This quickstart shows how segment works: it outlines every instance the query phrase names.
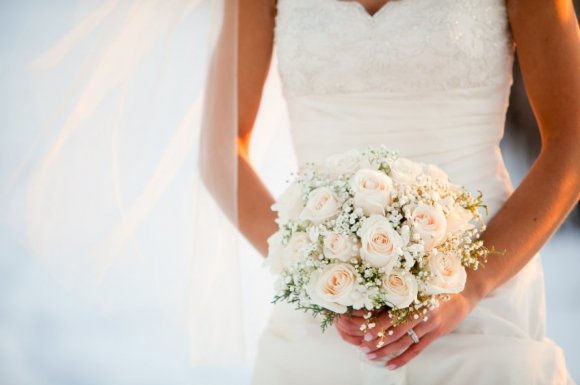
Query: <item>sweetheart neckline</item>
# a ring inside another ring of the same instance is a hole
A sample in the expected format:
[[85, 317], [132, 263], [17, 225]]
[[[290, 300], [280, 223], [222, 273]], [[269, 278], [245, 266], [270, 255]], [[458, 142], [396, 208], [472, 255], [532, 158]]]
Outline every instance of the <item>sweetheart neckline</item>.
[[384, 3], [378, 10], [371, 14], [364, 5], [357, 0], [330, 0], [333, 1], [338, 2], [352, 6], [357, 9], [365, 15], [368, 19], [373, 20], [379, 17], [381, 13], [384, 13], [386, 8], [388, 8], [389, 4], [394, 2], [397, 0], [389, 0]]

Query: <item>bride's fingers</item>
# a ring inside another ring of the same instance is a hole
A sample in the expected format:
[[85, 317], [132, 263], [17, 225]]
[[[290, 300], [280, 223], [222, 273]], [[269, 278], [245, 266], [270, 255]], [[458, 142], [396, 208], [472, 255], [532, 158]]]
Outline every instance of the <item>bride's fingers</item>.
[[354, 310], [352, 311], [352, 315], [356, 317], [362, 317], [370, 311], [362, 309], [360, 310]]
[[404, 333], [398, 338], [390, 342], [384, 341], [385, 345], [379, 348], [377, 348], [376, 344], [378, 340], [373, 341], [375, 349], [367, 353], [368, 359], [377, 359], [405, 352], [421, 342], [423, 338], [428, 336], [435, 327], [431, 324], [422, 322], [417, 324], [412, 328], [419, 339], [419, 343], [415, 344], [411, 336], [406, 332], [412, 329], [410, 327], [406, 328]]
[[364, 319], [360, 319], [361, 321], [352, 320], [347, 318], [341, 317], [335, 321], [335, 326], [343, 333], [357, 337], [361, 342], [364, 334], [360, 329], [360, 324], [364, 322]]
[[358, 346], [361, 344], [362, 340], [363, 339], [359, 336], [354, 336], [343, 332], [339, 329], [338, 328], [338, 332], [342, 339], [347, 342], [354, 345]]
[[420, 342], [416, 344], [413, 344], [401, 354], [387, 362], [386, 366], [393, 369], [400, 367], [404, 365], [423, 351], [431, 342], [437, 338], [438, 334], [432, 331], [425, 335], [420, 338]]
[[[417, 328], [419, 324], [423, 327], [419, 328], [426, 333], [427, 331], [426, 323], [419, 319], [414, 321], [414, 319], [395, 327], [375, 327], [372, 332], [364, 335], [364, 341], [361, 345], [364, 351], [373, 352], [379, 350], [385, 346], [392, 344], [400, 340], [409, 342], [411, 340], [407, 333], [411, 328]], [[380, 332], [384, 332], [383, 338], [376, 335]], [[381, 340], [382, 342], [381, 346], [377, 345]], [[400, 341], [397, 345], [401, 345]], [[417, 334], [417, 329], [414, 330]]]
[[361, 337], [365, 334], [361, 329], [361, 325], [365, 324], [366, 320], [362, 317], [345, 315], [340, 315], [335, 321], [336, 326], [342, 331], [348, 334], [355, 336]]
[[343, 317], [339, 317], [334, 320], [334, 324], [339, 334], [343, 340], [354, 345], [359, 345], [362, 341], [362, 334], [359, 330], [359, 334], [352, 334], [352, 329], [349, 323], [344, 319], [340, 319]]
[[387, 337], [392, 340], [397, 333], [400, 333], [400, 330], [403, 325], [399, 327], [392, 327], [392, 322], [387, 313], [385, 313], [376, 317], [374, 321], [375, 324], [374, 327], [364, 332], [364, 341], [371, 344], [373, 340], [379, 338], [378, 333], [383, 332], [383, 331], [387, 333]]

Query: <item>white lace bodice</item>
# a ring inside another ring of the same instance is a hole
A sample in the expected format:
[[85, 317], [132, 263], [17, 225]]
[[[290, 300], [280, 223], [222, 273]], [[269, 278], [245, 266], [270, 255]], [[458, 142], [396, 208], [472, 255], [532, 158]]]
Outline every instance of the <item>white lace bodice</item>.
[[514, 48], [506, 11], [505, 0], [389, 0], [373, 17], [357, 1], [327, 0], [278, 0], [275, 35], [279, 69], [287, 96], [357, 92], [457, 89], [511, 83], [511, 70]]

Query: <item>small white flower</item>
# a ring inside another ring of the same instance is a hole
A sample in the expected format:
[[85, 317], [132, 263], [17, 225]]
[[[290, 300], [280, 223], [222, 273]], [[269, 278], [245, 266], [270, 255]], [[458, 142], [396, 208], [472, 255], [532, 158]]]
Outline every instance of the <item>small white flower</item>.
[[[367, 289], [364, 285], [360, 284], [356, 285], [354, 290], [351, 291], [349, 297], [349, 301], [354, 310], [359, 310], [368, 306], [372, 306], [372, 300], [369, 298], [371, 297]], [[358, 278], [357, 281], [358, 283]]]
[[401, 236], [403, 243], [403, 245], [407, 245], [409, 243], [410, 239], [410, 229], [408, 225], [403, 225], [401, 228]]

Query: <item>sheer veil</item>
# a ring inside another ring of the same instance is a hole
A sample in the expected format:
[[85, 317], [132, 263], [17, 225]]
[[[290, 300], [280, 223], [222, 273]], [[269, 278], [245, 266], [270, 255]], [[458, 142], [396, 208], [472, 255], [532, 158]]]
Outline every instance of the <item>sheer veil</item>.
[[[239, 259], [244, 242], [237, 229], [237, 44], [238, 0], [108, 0], [103, 2], [84, 0], [51, 23], [51, 33], [42, 29], [52, 22], [38, 23], [34, 45], [24, 40], [11, 54], [19, 67], [14, 76], [22, 81], [14, 88], [24, 112], [17, 121], [1, 128], [0, 143], [3, 152], [2, 211], [10, 236], [16, 237], [32, 256], [64, 286], [108, 311], [121, 310], [133, 291], [147, 292], [189, 335], [192, 364], [241, 362], [246, 348]], [[259, 125], [269, 125], [284, 115], [279, 99], [265, 97]], [[272, 132], [257, 130], [254, 155], [266, 154]], [[30, 29], [36, 28], [31, 15]]]

